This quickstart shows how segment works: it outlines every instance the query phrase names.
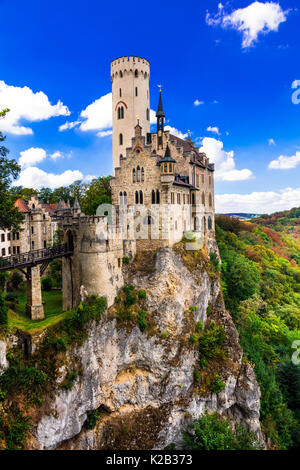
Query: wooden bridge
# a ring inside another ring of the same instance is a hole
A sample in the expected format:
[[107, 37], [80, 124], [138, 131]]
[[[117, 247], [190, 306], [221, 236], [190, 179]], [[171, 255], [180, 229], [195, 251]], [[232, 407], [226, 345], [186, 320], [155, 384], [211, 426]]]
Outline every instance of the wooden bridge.
[[26, 311], [30, 318], [35, 320], [44, 318], [44, 308], [42, 303], [41, 286], [40, 278], [51, 261], [58, 258], [72, 256], [73, 252], [73, 243], [68, 244], [62, 244], [49, 248], [35, 250], [19, 254], [15, 254], [8, 257], [4, 257], [0, 258], [0, 272], [16, 269], [20, 270], [26, 276], [27, 282], [27, 298]]

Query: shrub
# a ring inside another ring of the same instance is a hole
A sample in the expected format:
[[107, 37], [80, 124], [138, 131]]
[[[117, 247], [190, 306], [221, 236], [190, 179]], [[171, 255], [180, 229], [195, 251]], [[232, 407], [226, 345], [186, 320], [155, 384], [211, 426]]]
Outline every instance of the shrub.
[[0, 417], [0, 440], [4, 439], [6, 446], [6, 450], [19, 450], [23, 448], [25, 444], [27, 431], [28, 431], [31, 425], [30, 419], [28, 416], [24, 416], [21, 410], [15, 405], [10, 408], [8, 416], [4, 420], [4, 417]]
[[189, 427], [188, 431], [183, 433], [184, 446], [186, 449], [199, 450], [259, 450], [262, 448], [259, 443], [254, 433], [247, 431], [242, 425], [236, 425], [234, 430], [228, 418], [224, 418], [215, 413], [212, 414], [205, 414], [193, 422]]
[[197, 368], [194, 368], [193, 375], [194, 381], [199, 382], [200, 382], [201, 377], [199, 372]]
[[48, 277], [41, 278], [43, 279], [41, 281], [42, 285], [42, 289], [45, 291], [50, 291], [52, 289], [53, 283], [52, 278], [48, 276]]
[[213, 321], [209, 324], [208, 328], [199, 335], [199, 346], [200, 356], [206, 360], [210, 359], [215, 358], [223, 354], [222, 348], [225, 343], [226, 335], [223, 325], [218, 325]]
[[196, 332], [198, 332], [198, 333], [204, 330], [204, 325], [202, 321], [198, 321], [200, 322], [197, 322], [196, 327]]
[[133, 294], [128, 293], [125, 300], [124, 301], [124, 305], [127, 307], [129, 307], [137, 302], [137, 298], [136, 295], [131, 295]]
[[124, 256], [122, 260], [123, 265], [128, 265], [130, 262], [130, 260], [128, 256]]
[[13, 302], [17, 303], [18, 299], [18, 294], [14, 292], [10, 292], [6, 294], [5, 299], [5, 300], [9, 302]]
[[146, 318], [147, 312], [144, 310], [140, 310], [138, 314], [138, 324], [141, 331], [142, 331], [143, 333], [147, 326]]
[[123, 287], [123, 291], [127, 294], [129, 293], [135, 289], [134, 285], [128, 284], [130, 285], [127, 285]]
[[2, 294], [0, 292], [0, 325], [6, 325], [8, 320], [7, 316], [7, 312], [8, 310], [5, 304]]
[[216, 253], [212, 251], [211, 250], [209, 257], [210, 255], [210, 262], [213, 267], [216, 273], [220, 271], [220, 266], [219, 259]]
[[192, 334], [189, 339], [189, 341], [193, 344], [195, 344], [198, 340], [198, 336], [196, 334]]
[[162, 333], [161, 334], [161, 338], [163, 339], [167, 339], [169, 337], [169, 333], [167, 331]]
[[140, 290], [138, 294], [139, 299], [145, 299], [146, 297], [146, 291], [144, 290]]
[[18, 289], [23, 282], [23, 278], [21, 274], [17, 271], [13, 271], [10, 277], [8, 282], [10, 290], [18, 290]]
[[210, 385], [210, 389], [212, 393], [216, 393], [217, 394], [221, 392], [221, 391], [225, 389], [225, 384], [220, 378], [218, 374], [215, 374], [215, 375]]
[[76, 379], [77, 379], [78, 375], [77, 371], [71, 371], [67, 376], [65, 380], [64, 388], [68, 390], [72, 388]]
[[100, 413], [99, 409], [95, 409], [97, 410], [93, 410], [87, 413], [87, 418], [84, 424], [84, 427], [89, 430], [90, 430], [94, 429], [100, 417]]

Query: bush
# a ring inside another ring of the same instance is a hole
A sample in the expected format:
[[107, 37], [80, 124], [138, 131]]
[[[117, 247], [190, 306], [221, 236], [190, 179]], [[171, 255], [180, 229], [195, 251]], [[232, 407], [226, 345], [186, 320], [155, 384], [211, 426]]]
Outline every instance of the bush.
[[198, 332], [198, 333], [204, 330], [204, 325], [202, 321], [198, 321], [200, 322], [197, 322], [196, 327], [196, 332]]
[[2, 294], [0, 292], [0, 325], [6, 325], [8, 320], [7, 315], [8, 310], [5, 304]]
[[146, 318], [147, 312], [144, 310], [140, 310], [138, 314], [138, 324], [141, 331], [142, 331], [143, 333], [147, 326]]
[[18, 290], [18, 289], [23, 282], [23, 278], [21, 274], [17, 271], [13, 271], [10, 277], [8, 283], [10, 291], [11, 290]]
[[220, 378], [218, 374], [216, 374], [210, 385], [210, 389], [212, 393], [216, 393], [217, 394], [221, 392], [221, 391], [225, 389], [225, 384]]
[[198, 340], [198, 336], [196, 334], [192, 334], [189, 339], [190, 343], [195, 344]]
[[69, 390], [73, 387], [74, 383], [78, 376], [78, 375], [77, 371], [71, 371], [67, 376], [65, 380], [64, 388], [68, 390]]
[[208, 328], [199, 335], [199, 349], [201, 358], [208, 359], [216, 358], [225, 353], [222, 349], [225, 343], [226, 335], [223, 325], [218, 325], [213, 321], [209, 324]]
[[100, 412], [97, 408], [96, 410], [93, 410], [87, 413], [87, 418], [84, 424], [84, 427], [89, 430], [90, 430], [94, 429], [100, 417]]
[[51, 291], [53, 284], [52, 278], [50, 278], [49, 276], [47, 277], [42, 278], [41, 283], [42, 281], [42, 289], [45, 291]]
[[134, 295], [130, 293], [128, 293], [125, 300], [124, 299], [124, 304], [126, 307], [130, 307], [130, 306], [135, 304], [137, 302], [137, 298], [136, 295]]
[[123, 291], [127, 294], [129, 293], [135, 289], [134, 285], [128, 284], [130, 285], [127, 285], [123, 287]]
[[187, 449], [196, 450], [260, 450], [261, 447], [254, 433], [247, 431], [242, 425], [237, 425], [233, 430], [230, 421], [226, 418], [224, 418], [215, 413], [211, 414], [206, 414], [194, 421], [192, 425], [189, 426], [188, 432], [183, 432], [184, 447]]
[[6, 294], [5, 299], [8, 302], [13, 302], [17, 303], [18, 299], [18, 297], [17, 293], [13, 292], [10, 292]]
[[124, 265], [128, 265], [130, 262], [130, 260], [128, 256], [124, 256], [122, 260], [123, 264]]
[[138, 294], [139, 299], [145, 299], [146, 297], [146, 291], [144, 290], [140, 290]]
[[193, 375], [194, 381], [199, 382], [200, 382], [201, 377], [199, 372], [197, 368], [194, 368]]
[[216, 253], [212, 251], [211, 250], [209, 257], [210, 255], [210, 262], [213, 267], [216, 273], [220, 271], [220, 266], [219, 259]]

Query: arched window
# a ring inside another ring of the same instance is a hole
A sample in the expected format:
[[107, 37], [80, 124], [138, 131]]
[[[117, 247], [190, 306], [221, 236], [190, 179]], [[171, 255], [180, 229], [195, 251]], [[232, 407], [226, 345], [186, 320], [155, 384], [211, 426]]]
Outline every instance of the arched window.
[[160, 193], [158, 189], [156, 191], [156, 204], [160, 204]]
[[123, 155], [121, 153], [120, 155], [120, 160], [124, 159], [123, 158]]
[[137, 190], [135, 193], [135, 203], [138, 204], [139, 202], [139, 195]]
[[144, 169], [142, 166], [141, 175], [141, 181], [144, 182]]
[[138, 94], [138, 87], [135, 87], [135, 95], [137, 98]]
[[122, 97], [122, 91], [120, 87], [119, 92], [119, 96]]
[[155, 192], [156, 191], [152, 190], [152, 204], [155, 204]]
[[143, 193], [141, 190], [139, 193], [140, 204], [143, 204]]
[[121, 109], [122, 108], [118, 107], [117, 114], [117, 118], [120, 119], [121, 119]]
[[123, 194], [124, 193], [120, 192], [120, 196], [119, 197], [120, 201], [119, 204], [122, 205], [123, 205]]
[[140, 182], [140, 168], [138, 165], [137, 170], [137, 182]]
[[119, 145], [123, 145], [123, 135], [121, 132], [119, 135]]
[[203, 191], [202, 194], [202, 204], [205, 205], [205, 195]]
[[211, 230], [212, 228], [212, 220], [210, 216], [208, 218], [208, 230]]
[[146, 113], [146, 120], [148, 120], [149, 122], [150, 118], [150, 113], [149, 108], [147, 108]]
[[133, 183], [137, 182], [136, 181], [136, 172], [135, 167], [132, 172], [133, 176]]
[[121, 70], [120, 72], [120, 78], [124, 77], [123, 76], [123, 74]]
[[192, 193], [192, 205], [195, 205], [195, 195], [196, 194]]
[[126, 205], [127, 205], [127, 194], [128, 193], [124, 192], [123, 199], [123, 204]]
[[197, 216], [195, 217], [194, 218], [194, 231], [198, 231], [199, 229], [199, 220]]
[[32, 204], [32, 209], [35, 209], [35, 204]]
[[124, 119], [124, 108], [125, 107], [121, 106], [121, 119]]
[[210, 192], [209, 197], [209, 205], [211, 208], [212, 204], [212, 196]]
[[136, 68], [135, 73], [135, 77], [138, 77], [138, 70]]

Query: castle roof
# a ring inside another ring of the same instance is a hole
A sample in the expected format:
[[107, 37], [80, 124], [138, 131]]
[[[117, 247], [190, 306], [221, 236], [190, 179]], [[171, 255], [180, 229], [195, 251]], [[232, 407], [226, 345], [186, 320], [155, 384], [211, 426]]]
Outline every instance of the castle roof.
[[165, 112], [164, 114], [163, 108], [161, 95], [161, 91], [160, 89], [159, 98], [158, 108], [157, 110], [156, 117], [165, 117]]
[[164, 157], [161, 159], [159, 163], [164, 163], [169, 162], [176, 163], [176, 162], [171, 156], [169, 145], [167, 143], [167, 145]]
[[14, 206], [15, 207], [17, 208], [19, 212], [25, 213], [29, 213], [30, 211], [29, 207], [23, 199], [20, 198], [15, 201]]

